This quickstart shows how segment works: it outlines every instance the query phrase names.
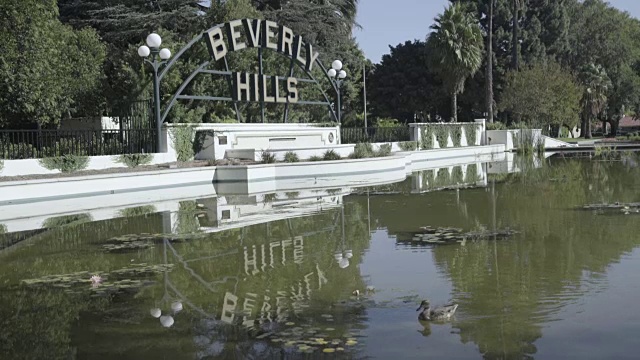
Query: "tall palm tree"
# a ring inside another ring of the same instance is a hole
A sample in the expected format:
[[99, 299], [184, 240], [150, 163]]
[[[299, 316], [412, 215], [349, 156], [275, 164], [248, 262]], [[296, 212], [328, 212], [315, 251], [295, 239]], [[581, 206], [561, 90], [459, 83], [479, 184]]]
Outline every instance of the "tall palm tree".
[[429, 35], [428, 42], [429, 54], [431, 61], [443, 80], [447, 89], [451, 96], [451, 107], [452, 121], [457, 123], [457, 95], [464, 91], [464, 85], [467, 78], [475, 74], [482, 65], [483, 53], [483, 37], [480, 27], [472, 15], [464, 9], [460, 3], [456, 2], [450, 5], [444, 12], [435, 18], [435, 24], [430, 27], [434, 31]]
[[584, 67], [580, 75], [580, 79], [584, 87], [584, 92], [582, 100], [583, 115], [582, 118], [581, 135], [586, 139], [592, 138], [591, 129], [591, 122], [598, 117], [605, 108], [608, 100], [607, 95], [608, 91], [612, 87], [612, 83], [605, 70], [602, 66], [591, 63]]

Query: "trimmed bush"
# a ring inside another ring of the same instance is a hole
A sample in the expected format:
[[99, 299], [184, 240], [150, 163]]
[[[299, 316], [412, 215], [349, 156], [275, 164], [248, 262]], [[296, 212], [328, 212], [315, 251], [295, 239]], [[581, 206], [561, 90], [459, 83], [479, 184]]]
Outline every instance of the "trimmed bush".
[[349, 157], [353, 159], [360, 159], [365, 158], [372, 157], [374, 153], [372, 145], [369, 143], [359, 143], [355, 145], [354, 151]]
[[384, 145], [380, 145], [379, 149], [374, 153], [375, 157], [385, 157], [390, 155], [391, 153], [392, 145], [390, 144], [382, 144]]
[[505, 124], [496, 121], [496, 122], [491, 123], [487, 122], [486, 125], [486, 129], [489, 130], [507, 130], [507, 128]]
[[450, 132], [453, 144], [453, 147], [461, 147], [462, 133], [462, 126], [460, 126], [454, 125], [450, 130]]
[[399, 142], [398, 145], [402, 151], [413, 151], [417, 150], [418, 146], [417, 142], [415, 141], [407, 141], [405, 142]]
[[342, 158], [338, 153], [333, 150], [327, 150], [323, 155], [323, 160], [328, 161], [339, 160], [343, 159]]
[[88, 156], [80, 155], [63, 155], [60, 156], [45, 158], [39, 160], [40, 165], [49, 170], [58, 170], [64, 173], [74, 172], [85, 169], [88, 165], [90, 160]]
[[277, 162], [276, 161], [276, 155], [268, 151], [262, 151], [261, 156], [261, 163], [265, 164], [269, 164]]
[[450, 130], [449, 126], [446, 126], [442, 125], [440, 126], [433, 126], [432, 128], [436, 138], [441, 149], [442, 148], [446, 148], [448, 145], [448, 139], [450, 131]]
[[153, 154], [124, 154], [116, 157], [116, 162], [121, 163], [125, 165], [130, 168], [134, 168], [142, 165], [146, 165], [150, 163], [153, 159]]
[[289, 163], [294, 163], [299, 162], [299, 158], [297, 154], [298, 153], [292, 152], [291, 151], [284, 154], [284, 162]]
[[313, 156], [311, 156], [308, 160], [308, 161], [313, 162], [322, 161], [323, 159], [322, 157], [315, 155]]
[[466, 137], [468, 146], [476, 146], [477, 142], [477, 133], [478, 125], [474, 124], [466, 124], [463, 126], [465, 133]]
[[434, 145], [433, 136], [432, 132], [429, 127], [424, 127], [422, 128], [421, 139], [421, 149], [426, 150], [428, 150], [433, 149]]
[[1, 173], [4, 167], [4, 160], [0, 159], [0, 171]]

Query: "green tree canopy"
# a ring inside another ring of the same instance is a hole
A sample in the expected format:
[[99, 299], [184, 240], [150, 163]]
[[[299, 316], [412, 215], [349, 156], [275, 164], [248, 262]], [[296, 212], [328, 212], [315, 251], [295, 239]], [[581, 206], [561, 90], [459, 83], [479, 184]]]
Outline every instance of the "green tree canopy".
[[483, 60], [483, 42], [481, 30], [476, 21], [468, 11], [460, 3], [454, 3], [435, 19], [435, 24], [431, 27], [433, 31], [429, 37], [427, 43], [431, 61], [444, 83], [446, 91], [451, 95], [451, 109], [452, 121], [457, 122], [457, 95], [464, 91], [464, 85], [467, 78], [474, 75], [479, 69]]
[[571, 73], [561, 67], [558, 63], [551, 61], [545, 64], [537, 64], [519, 71], [512, 71], [507, 74], [506, 86], [499, 107], [500, 111], [508, 111], [520, 115], [524, 121], [534, 126], [551, 125], [558, 127], [563, 125], [572, 128], [578, 124], [582, 91]]
[[105, 55], [105, 47], [99, 40], [97, 34], [91, 29], [76, 31], [60, 22], [55, 1], [51, 0], [44, 1], [27, 0], [4, 2], [0, 3], [0, 125], [13, 127], [28, 124], [44, 126], [56, 126], [62, 117], [78, 114], [82, 108], [86, 109], [93, 104], [82, 103], [80, 99], [89, 97], [97, 91], [102, 75], [102, 65]]

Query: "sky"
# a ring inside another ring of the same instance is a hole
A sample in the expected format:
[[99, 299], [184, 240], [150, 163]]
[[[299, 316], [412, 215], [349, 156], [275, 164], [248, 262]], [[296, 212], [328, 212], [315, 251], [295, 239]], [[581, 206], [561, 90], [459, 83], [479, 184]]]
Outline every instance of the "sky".
[[[389, 45], [395, 46], [408, 40], [412, 41], [416, 39], [425, 40], [434, 18], [443, 11], [449, 0], [395, 0], [391, 2], [380, 0], [360, 0], [358, 8], [357, 21], [362, 28], [354, 31], [355, 37], [368, 58], [375, 63], [379, 63], [383, 54], [389, 53]], [[629, 12], [632, 16], [640, 18], [640, 0], [609, 0], [608, 2], [613, 6]]]

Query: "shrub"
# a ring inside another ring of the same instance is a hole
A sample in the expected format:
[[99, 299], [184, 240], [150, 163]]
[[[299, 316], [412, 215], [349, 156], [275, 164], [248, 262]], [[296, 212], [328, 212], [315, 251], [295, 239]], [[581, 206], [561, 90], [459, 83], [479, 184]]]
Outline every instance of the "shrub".
[[173, 131], [169, 134], [173, 142], [175, 152], [176, 152], [178, 161], [182, 162], [186, 162], [192, 160], [195, 154], [194, 151], [195, 131], [193, 127], [188, 126], [180, 127], [173, 128]]
[[121, 163], [125, 165], [130, 168], [134, 168], [142, 165], [146, 165], [150, 163], [153, 159], [153, 154], [124, 154], [116, 157], [116, 162]]
[[476, 146], [477, 142], [477, 133], [478, 125], [474, 124], [466, 124], [463, 126], [465, 133], [468, 147], [469, 146]]
[[450, 131], [450, 127], [446, 125], [434, 125], [436, 126], [432, 126], [433, 132], [434, 133], [440, 147], [441, 148], [446, 148], [448, 145], [448, 139]]
[[90, 160], [88, 156], [82, 155], [61, 155], [63, 156], [58, 156], [40, 159], [39, 162], [43, 167], [49, 170], [59, 170], [64, 173], [73, 172], [85, 169], [88, 165]]
[[308, 161], [313, 162], [321, 161], [324, 159], [320, 156], [314, 155], [315, 156], [311, 156], [308, 160]]
[[5, 234], [7, 232], [7, 228], [5, 224], [0, 224], [0, 235]]
[[261, 163], [265, 164], [269, 164], [277, 162], [276, 161], [276, 155], [268, 151], [262, 151], [261, 156]]
[[431, 132], [431, 127], [424, 127], [422, 128], [421, 139], [421, 148], [424, 150], [428, 150], [433, 149], [434, 144], [432, 130]]
[[374, 154], [373, 148], [371, 144], [369, 143], [359, 143], [355, 145], [354, 152], [348, 157], [352, 158], [357, 159], [372, 157]]
[[342, 158], [338, 153], [333, 150], [327, 150], [323, 155], [323, 160], [328, 161], [337, 160], [341, 160]]
[[0, 155], [4, 155], [5, 159], [28, 159], [32, 158], [37, 157], [37, 151], [31, 144], [25, 143], [19, 143], [17, 144], [9, 144], [6, 148], [6, 153]]
[[507, 128], [503, 123], [499, 122], [495, 121], [497, 122], [489, 123], [487, 121], [486, 125], [486, 129], [489, 130], [506, 130]]
[[401, 150], [404, 151], [413, 151], [417, 150], [418, 146], [417, 142], [415, 141], [407, 141], [403, 142], [399, 142], [398, 144]]
[[4, 166], [4, 160], [0, 159], [0, 172], [3, 170]]
[[297, 154], [297, 153], [290, 151], [284, 154], [284, 161], [288, 163], [294, 163], [299, 162], [299, 158]]
[[481, 176], [478, 171], [478, 167], [477, 164], [471, 164], [467, 165], [467, 170], [465, 180], [466, 183], [473, 183], [477, 182], [481, 180]]
[[515, 122], [509, 125], [508, 128], [511, 129], [528, 129], [530, 128], [529, 125], [524, 122], [520, 121], [521, 122]]
[[375, 153], [375, 157], [385, 157], [390, 155], [391, 153], [392, 145], [390, 144], [381, 144], [379, 148]]
[[451, 129], [450, 128], [453, 145], [453, 147], [461, 147], [462, 133], [462, 126], [454, 125]]

